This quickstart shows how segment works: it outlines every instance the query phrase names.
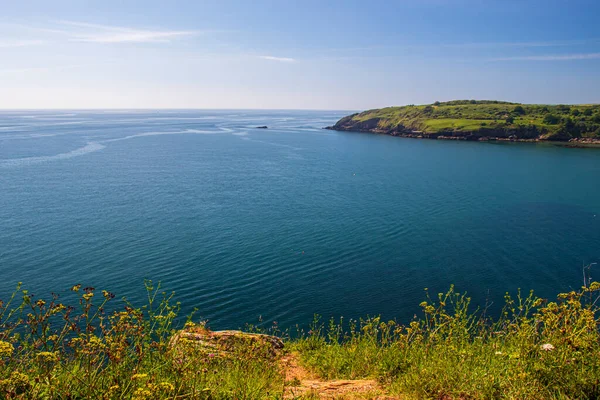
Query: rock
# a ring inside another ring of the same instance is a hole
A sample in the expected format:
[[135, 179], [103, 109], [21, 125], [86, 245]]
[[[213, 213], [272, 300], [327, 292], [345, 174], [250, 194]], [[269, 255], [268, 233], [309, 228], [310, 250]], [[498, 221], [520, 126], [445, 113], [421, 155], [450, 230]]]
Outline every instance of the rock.
[[257, 126], [256, 129], [268, 129], [268, 126]]
[[247, 333], [235, 330], [211, 331], [201, 326], [187, 328], [175, 334], [171, 340], [170, 345], [174, 351], [175, 355], [182, 356], [190, 352], [199, 352], [210, 357], [226, 357], [244, 353], [245, 354], [251, 353], [254, 355], [269, 358], [275, 358], [280, 354], [284, 347], [283, 341], [279, 337], [263, 334]]

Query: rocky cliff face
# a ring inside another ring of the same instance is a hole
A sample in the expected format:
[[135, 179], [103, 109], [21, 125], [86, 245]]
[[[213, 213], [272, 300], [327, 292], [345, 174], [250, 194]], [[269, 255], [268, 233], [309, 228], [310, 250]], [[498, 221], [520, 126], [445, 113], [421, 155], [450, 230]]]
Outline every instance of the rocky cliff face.
[[487, 128], [483, 127], [479, 129], [470, 131], [466, 130], [443, 130], [436, 132], [430, 132], [413, 129], [400, 124], [391, 127], [383, 118], [373, 118], [365, 120], [361, 120], [354, 118], [359, 114], [354, 114], [340, 119], [335, 125], [324, 128], [329, 130], [363, 132], [385, 134], [396, 136], [416, 138], [460, 140], [473, 140], [477, 141], [494, 140], [519, 140], [523, 141], [550, 140], [562, 141], [570, 139], [569, 137], [556, 135], [549, 136], [544, 132], [535, 126], [520, 126], [516, 127], [508, 126], [504, 128]]
[[339, 120], [334, 126], [326, 127], [326, 129], [341, 131], [372, 132], [370, 133], [381, 133], [393, 135], [406, 134], [412, 133], [413, 131], [401, 125], [397, 125], [393, 129], [385, 128], [383, 124], [381, 124], [383, 118], [373, 118], [365, 120], [359, 120], [354, 118], [359, 114], [352, 114], [354, 115], [347, 116]]

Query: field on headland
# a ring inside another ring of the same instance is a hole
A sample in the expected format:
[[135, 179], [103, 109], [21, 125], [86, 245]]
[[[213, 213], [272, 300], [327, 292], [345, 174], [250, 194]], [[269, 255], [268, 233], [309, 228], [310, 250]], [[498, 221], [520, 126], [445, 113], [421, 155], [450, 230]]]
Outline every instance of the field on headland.
[[539, 140], [556, 141], [574, 141], [582, 143], [600, 141], [600, 105], [533, 105], [494, 101], [458, 100], [442, 103], [438, 102], [428, 105], [412, 105], [400, 107], [391, 107], [366, 111], [344, 117], [329, 129], [335, 130], [362, 131], [400, 136], [472, 140], [482, 140], [499, 139], [535, 141]]
[[138, 309], [129, 304], [116, 305], [113, 293], [75, 285], [71, 290], [77, 299], [74, 305], [63, 304], [56, 294], [45, 301], [19, 288], [12, 297], [0, 303], [0, 390], [7, 399], [124, 399], [314, 399], [318, 398], [437, 399], [591, 399], [600, 397], [600, 315], [598, 306], [600, 283], [587, 280], [578, 291], [559, 294], [556, 300], [538, 298], [531, 293], [505, 297], [505, 305], [498, 317], [487, 316], [486, 307], [473, 309], [467, 296], [451, 288], [448, 292], [425, 296], [414, 319], [406, 324], [374, 318], [355, 321], [321, 321], [317, 317], [308, 329], [281, 333], [276, 325], [264, 332], [248, 326], [249, 334], [235, 331], [212, 332], [200, 321], [196, 323], [191, 315], [184, 326], [175, 329], [179, 304], [158, 285], [146, 284], [149, 303]]

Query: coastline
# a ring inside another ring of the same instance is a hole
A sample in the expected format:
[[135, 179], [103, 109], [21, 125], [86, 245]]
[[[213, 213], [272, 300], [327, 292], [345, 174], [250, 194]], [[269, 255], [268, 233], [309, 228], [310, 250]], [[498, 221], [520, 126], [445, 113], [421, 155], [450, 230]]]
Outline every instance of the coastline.
[[447, 132], [431, 133], [416, 131], [409, 132], [389, 131], [374, 128], [372, 129], [351, 129], [333, 126], [327, 126], [322, 129], [344, 132], [366, 133], [387, 135], [396, 137], [416, 139], [441, 140], [467, 141], [486, 142], [511, 142], [534, 143], [547, 143], [569, 148], [591, 148], [600, 149], [600, 139], [588, 138], [572, 138], [566, 141], [552, 140], [537, 138], [519, 138], [513, 135], [507, 137], [493, 136], [480, 136], [473, 132], [460, 132], [460, 136], [456, 135], [452, 132]]

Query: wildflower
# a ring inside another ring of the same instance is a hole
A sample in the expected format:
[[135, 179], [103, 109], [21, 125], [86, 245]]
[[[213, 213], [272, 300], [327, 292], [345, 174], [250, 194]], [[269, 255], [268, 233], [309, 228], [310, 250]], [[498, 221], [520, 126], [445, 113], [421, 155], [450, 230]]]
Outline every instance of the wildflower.
[[133, 396], [132, 398], [137, 400], [148, 399], [152, 398], [152, 392], [146, 388], [139, 388], [134, 391]]
[[78, 292], [80, 290], [81, 286], [81, 284], [76, 284], [78, 285], [74, 285], [71, 289], [71, 291]]
[[44, 300], [40, 299], [36, 302], [36, 305], [41, 308], [42, 307], [47, 303]]
[[103, 290], [102, 293], [103, 295], [107, 300], [112, 299], [116, 296], [112, 293], [105, 290]]
[[106, 347], [102, 339], [96, 336], [91, 336], [88, 341], [87, 343], [87, 347], [89, 351], [103, 351]]
[[44, 352], [39, 352], [37, 355], [38, 360], [41, 362], [45, 362], [47, 363], [54, 362], [58, 361], [58, 357], [56, 353], [54, 352], [42, 351]]
[[504, 354], [500, 351], [497, 351], [496, 350], [495, 355], [501, 355]]
[[555, 348], [552, 344], [548, 343], [541, 345], [541, 349], [545, 351], [551, 351], [555, 349]]
[[86, 301], [88, 301], [95, 295], [91, 292], [87, 293], [82, 296]]
[[132, 380], [143, 379], [147, 377], [148, 375], [149, 374], [142, 373], [140, 374], [134, 374], [131, 378]]
[[174, 385], [168, 382], [162, 382], [158, 385], [160, 389], [167, 391], [174, 391]]
[[19, 393], [23, 393], [27, 391], [31, 385], [28, 376], [20, 372], [14, 371], [8, 380], [8, 384], [13, 388], [15, 392]]
[[4, 341], [0, 341], [0, 357], [7, 357], [11, 356], [14, 349], [12, 344]]

